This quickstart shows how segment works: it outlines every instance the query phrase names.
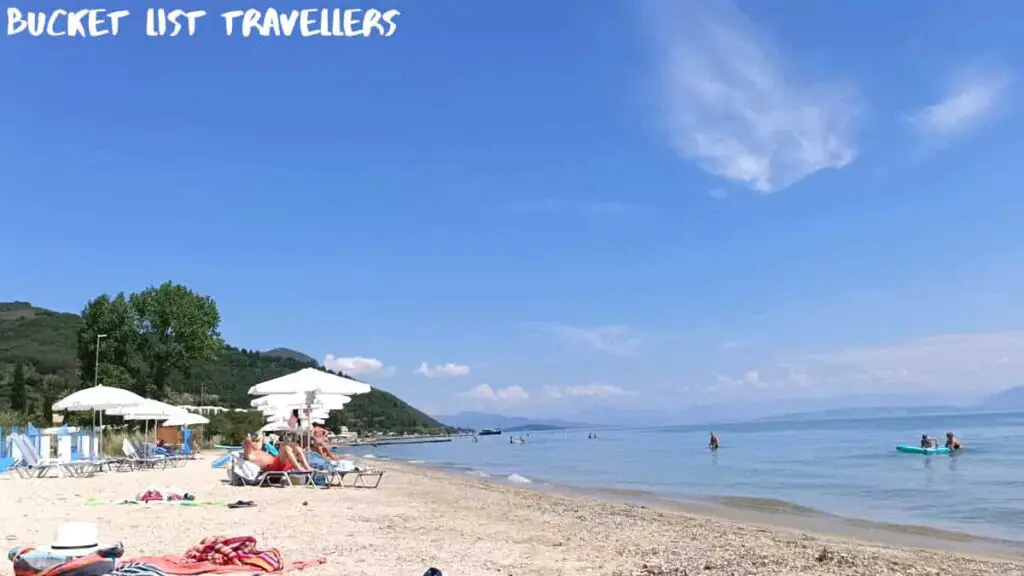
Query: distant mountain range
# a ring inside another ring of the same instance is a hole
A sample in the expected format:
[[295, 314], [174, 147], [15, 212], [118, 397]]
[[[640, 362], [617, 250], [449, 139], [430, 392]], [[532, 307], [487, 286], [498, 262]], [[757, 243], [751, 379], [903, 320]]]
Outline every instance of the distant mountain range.
[[506, 431], [513, 431], [550, 430], [587, 427], [587, 424], [556, 419], [544, 419], [509, 416], [479, 412], [462, 412], [452, 415], [438, 415], [433, 418], [450, 426], [478, 430], [486, 428], [494, 428]]
[[633, 427], [655, 427], [694, 424], [714, 424], [760, 420], [797, 420], [920, 416], [934, 414], [953, 414], [967, 412], [1001, 412], [1024, 411], [1024, 385], [990, 395], [980, 401], [954, 398], [938, 398], [916, 394], [865, 394], [826, 398], [813, 398], [717, 403], [690, 406], [679, 410], [646, 410], [609, 407], [597, 407], [577, 412], [563, 419], [551, 419], [510, 416], [477, 412], [465, 412], [448, 416], [434, 416], [447, 425], [476, 429], [493, 428], [508, 430], [537, 426], [544, 427], [534, 429], [591, 428], [612, 426]]
[[978, 407], [993, 411], [1013, 411], [1024, 410], [1024, 386], [1017, 386], [1002, 391], [986, 398]]

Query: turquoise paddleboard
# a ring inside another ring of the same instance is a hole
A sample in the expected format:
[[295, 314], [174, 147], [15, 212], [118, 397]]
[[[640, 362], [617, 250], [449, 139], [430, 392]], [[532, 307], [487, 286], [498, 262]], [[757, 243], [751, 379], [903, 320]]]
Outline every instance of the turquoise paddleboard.
[[929, 448], [925, 448], [915, 445], [899, 445], [895, 448], [900, 452], [907, 453], [932, 455], [930, 454], [949, 454], [951, 450], [945, 447]]

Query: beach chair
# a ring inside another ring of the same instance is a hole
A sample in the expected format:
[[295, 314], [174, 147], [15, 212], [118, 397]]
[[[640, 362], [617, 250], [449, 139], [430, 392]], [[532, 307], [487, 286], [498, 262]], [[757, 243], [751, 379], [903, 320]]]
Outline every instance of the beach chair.
[[12, 434], [10, 438], [12, 443], [21, 455], [19, 459], [14, 462], [11, 468], [22, 478], [43, 478], [55, 471], [58, 477], [74, 476], [61, 462], [54, 459], [43, 459], [38, 453], [26, 435], [22, 434]]
[[149, 469], [150, 470], [166, 466], [166, 460], [162, 458], [148, 458], [141, 456], [133, 443], [126, 437], [122, 442], [122, 451], [125, 457], [116, 464], [116, 470], [120, 472], [125, 471]]
[[230, 484], [234, 486], [248, 486], [265, 487], [269, 486], [288, 487], [295, 485], [294, 479], [300, 485], [307, 485], [313, 482], [313, 473], [292, 471], [286, 472], [266, 472], [261, 470], [258, 465], [243, 458], [240, 453], [232, 453], [231, 461], [227, 468], [227, 472]]
[[172, 453], [168, 450], [161, 448], [160, 451], [154, 443], [132, 441], [132, 444], [135, 448], [136, 452], [141, 458], [155, 462], [162, 461], [164, 467], [169, 466], [176, 467], [181, 463], [179, 458], [176, 454]]
[[[367, 467], [359, 467], [352, 460], [329, 461], [317, 452], [307, 451], [307, 460], [320, 472], [327, 475], [327, 483], [331, 486], [345, 487], [345, 478], [351, 477], [353, 480], [349, 487], [370, 488], [378, 488], [385, 471]], [[368, 483], [366, 478], [374, 478], [376, 482]]]

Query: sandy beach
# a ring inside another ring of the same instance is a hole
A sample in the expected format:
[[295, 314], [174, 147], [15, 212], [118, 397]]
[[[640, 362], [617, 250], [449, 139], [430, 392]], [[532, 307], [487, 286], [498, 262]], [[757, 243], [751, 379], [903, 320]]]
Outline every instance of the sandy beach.
[[[104, 541], [123, 541], [127, 556], [180, 554], [207, 535], [254, 535], [262, 547], [278, 547], [287, 561], [325, 559], [326, 563], [296, 573], [314, 575], [420, 576], [429, 566], [440, 568], [446, 576], [523, 575], [759, 575], [788, 574], [1024, 575], [1024, 561], [869, 543], [669, 509], [500, 485], [468, 476], [464, 478], [416, 466], [389, 462], [373, 463], [388, 471], [378, 489], [238, 488], [224, 484], [225, 471], [211, 469], [208, 461], [200, 460], [176, 469], [105, 474], [83, 479], [0, 480], [5, 521], [1, 530], [7, 546], [47, 543], [58, 523], [69, 521], [96, 521]], [[180, 507], [162, 504], [86, 504], [87, 499], [113, 500], [129, 498], [150, 487], [178, 488], [192, 492], [201, 500], [253, 500], [256, 508], [231, 509], [221, 506]], [[11, 574], [10, 564], [0, 574]]]

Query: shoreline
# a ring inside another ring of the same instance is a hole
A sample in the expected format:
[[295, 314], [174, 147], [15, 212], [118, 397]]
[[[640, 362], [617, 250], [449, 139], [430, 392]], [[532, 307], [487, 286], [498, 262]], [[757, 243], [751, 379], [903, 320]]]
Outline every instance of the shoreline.
[[553, 493], [571, 497], [591, 497], [614, 503], [644, 506], [668, 511], [699, 515], [719, 520], [756, 524], [767, 527], [809, 532], [816, 535], [843, 538], [865, 543], [884, 544], [946, 552], [949, 545], [955, 543], [966, 551], [978, 552], [987, 558], [1024, 560], [1024, 542], [976, 534], [964, 531], [922, 524], [891, 522], [838, 515], [792, 501], [747, 495], [722, 495], [704, 494], [680, 497], [666, 496], [649, 490], [575, 485], [523, 477], [529, 482], [515, 482], [506, 477], [463, 466], [447, 466], [422, 460], [393, 459], [386, 456], [371, 456], [371, 461], [393, 464], [403, 468], [428, 469], [456, 478], [473, 478], [496, 485], [543, 493]]
[[[123, 542], [127, 558], [143, 555], [181, 554], [206, 535], [255, 536], [259, 548], [278, 548], [287, 561], [324, 561], [296, 574], [307, 576], [415, 576], [434, 566], [448, 576], [498, 574], [522, 576], [734, 576], [740, 574], [826, 576], [847, 575], [1024, 576], [1024, 557], [1004, 558], [949, 541], [940, 551], [817, 534], [808, 531], [707, 515], [677, 506], [634, 504], [552, 490], [538, 490], [396, 461], [360, 460], [386, 471], [379, 488], [258, 488], [229, 486], [224, 470], [210, 468], [211, 453], [181, 468], [104, 474], [91, 478], [1, 480], [8, 523], [0, 529], [9, 547], [47, 544], [59, 523], [79, 520], [98, 524], [101, 542]], [[195, 494], [200, 502], [252, 500], [254, 508], [230, 509], [223, 505], [180, 506], [115, 503], [146, 490], [172, 487]]]

